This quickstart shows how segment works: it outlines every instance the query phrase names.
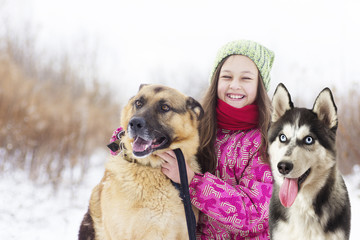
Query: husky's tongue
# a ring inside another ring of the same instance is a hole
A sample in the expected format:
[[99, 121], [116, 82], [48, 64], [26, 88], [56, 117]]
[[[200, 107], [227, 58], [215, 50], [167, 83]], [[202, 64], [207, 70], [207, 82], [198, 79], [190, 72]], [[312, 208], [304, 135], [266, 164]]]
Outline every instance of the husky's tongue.
[[133, 143], [133, 151], [136, 152], [142, 152], [144, 151], [151, 146], [152, 142], [153, 141], [147, 141], [139, 137], [137, 137]]
[[290, 207], [294, 202], [298, 192], [298, 179], [296, 178], [285, 178], [283, 183], [280, 189], [279, 196], [281, 202], [284, 207]]

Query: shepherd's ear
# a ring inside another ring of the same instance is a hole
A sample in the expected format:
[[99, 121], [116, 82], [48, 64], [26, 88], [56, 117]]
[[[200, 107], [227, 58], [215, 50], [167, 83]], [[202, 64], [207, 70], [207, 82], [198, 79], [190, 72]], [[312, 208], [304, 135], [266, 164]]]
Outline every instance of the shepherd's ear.
[[145, 86], [150, 85], [148, 84], [140, 84], [138, 91], [139, 91]]
[[320, 93], [316, 99], [313, 107], [312, 111], [317, 114], [319, 120], [323, 121], [323, 123], [331, 129], [337, 129], [338, 121], [337, 112], [337, 108], [335, 104], [331, 90], [328, 88], [324, 88]]
[[280, 83], [277, 87], [274, 94], [272, 101], [272, 107], [273, 109], [271, 117], [271, 122], [275, 122], [284, 115], [286, 111], [290, 110], [294, 107], [292, 101], [291, 102], [291, 97], [288, 91], [284, 85], [285, 84]]
[[197, 120], [199, 120], [203, 117], [204, 113], [204, 111], [200, 103], [191, 97], [188, 97], [186, 104], [187, 108], [194, 112], [197, 118]]

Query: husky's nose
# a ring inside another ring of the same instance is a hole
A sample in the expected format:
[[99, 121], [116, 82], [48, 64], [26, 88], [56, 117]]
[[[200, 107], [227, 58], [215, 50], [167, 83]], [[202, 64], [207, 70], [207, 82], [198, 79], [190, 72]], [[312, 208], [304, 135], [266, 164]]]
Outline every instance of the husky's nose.
[[131, 130], [135, 131], [140, 130], [145, 127], [146, 123], [144, 118], [140, 117], [135, 117], [131, 119], [129, 123], [129, 128], [130, 126]]
[[279, 162], [277, 166], [279, 172], [284, 175], [288, 174], [293, 168], [293, 164], [289, 162]]

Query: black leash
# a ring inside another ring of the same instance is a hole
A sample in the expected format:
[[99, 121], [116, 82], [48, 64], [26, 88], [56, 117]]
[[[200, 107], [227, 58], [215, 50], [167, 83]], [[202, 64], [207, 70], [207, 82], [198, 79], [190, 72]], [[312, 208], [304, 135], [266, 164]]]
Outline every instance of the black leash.
[[182, 151], [178, 148], [173, 151], [175, 152], [178, 164], [180, 177], [180, 183], [182, 184], [179, 184], [172, 182], [175, 187], [180, 190], [180, 196], [182, 199], [184, 206], [186, 218], [187, 226], [188, 230], [189, 240], [196, 240], [196, 221], [195, 216], [192, 209], [189, 190], [188, 180], [186, 168], [185, 161]]
[[[171, 181], [175, 188], [179, 190], [179, 194], [183, 202], [186, 218], [188, 232], [189, 240], [196, 240], [196, 219], [191, 205], [189, 189], [187, 173], [186, 169], [185, 160], [182, 151], [178, 148], [173, 151], [175, 152], [178, 164], [180, 177], [180, 184]], [[124, 135], [124, 131], [120, 131], [116, 136], [116, 140], [113, 142], [107, 145], [111, 151], [115, 153], [119, 150], [122, 150], [124, 147], [122, 143], [118, 140]]]

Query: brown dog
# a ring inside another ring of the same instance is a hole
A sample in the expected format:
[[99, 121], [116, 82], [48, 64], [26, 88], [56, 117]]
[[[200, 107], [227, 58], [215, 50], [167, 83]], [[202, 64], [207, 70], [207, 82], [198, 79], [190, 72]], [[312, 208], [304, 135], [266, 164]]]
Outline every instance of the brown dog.
[[[193, 171], [201, 172], [195, 157], [199, 144], [198, 127], [199, 120], [203, 114], [203, 110], [200, 104], [192, 98], [186, 96], [174, 89], [160, 85], [142, 85], [136, 96], [132, 97], [124, 108], [121, 115], [121, 124], [125, 129], [125, 134], [121, 139], [122, 150], [120, 154], [111, 158], [107, 164], [104, 176], [99, 184], [92, 191], [88, 211], [84, 218], [80, 228], [79, 239], [84, 240], [94, 239], [98, 240], [131, 239], [151, 240], [162, 239], [188, 239], [188, 234], [183, 204], [178, 191], [161, 171], [162, 159], [153, 154], [157, 152], [180, 148], [188, 164]], [[199, 213], [194, 209], [196, 217]]]

